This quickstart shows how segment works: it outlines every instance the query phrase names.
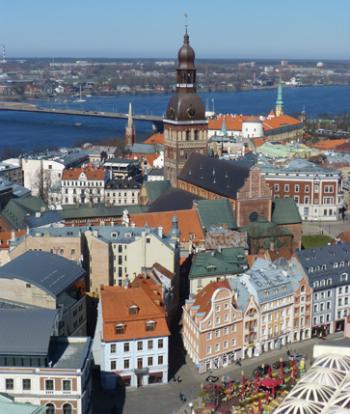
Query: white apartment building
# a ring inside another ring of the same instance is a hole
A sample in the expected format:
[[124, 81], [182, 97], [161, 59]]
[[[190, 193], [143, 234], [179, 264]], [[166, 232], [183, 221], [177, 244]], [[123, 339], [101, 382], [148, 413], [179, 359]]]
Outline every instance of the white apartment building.
[[134, 180], [123, 179], [125, 180], [112, 180], [108, 182], [105, 186], [104, 195], [105, 193], [105, 199], [104, 201], [106, 206], [131, 205], [138, 204], [139, 200], [139, 195], [141, 184]]
[[125, 387], [138, 387], [168, 382], [168, 340], [170, 333], [167, 326], [165, 309], [161, 299], [161, 293], [158, 286], [153, 282], [154, 286], [150, 289], [142, 285], [126, 289], [118, 286], [102, 288], [98, 308], [98, 316], [94, 339], [93, 350], [95, 364], [100, 365], [102, 386], [106, 389], [115, 389], [117, 377], [124, 381]]
[[105, 173], [104, 169], [94, 168], [77, 168], [64, 170], [62, 175], [61, 192], [61, 205], [89, 204], [87, 203], [95, 204], [99, 204], [104, 202]]

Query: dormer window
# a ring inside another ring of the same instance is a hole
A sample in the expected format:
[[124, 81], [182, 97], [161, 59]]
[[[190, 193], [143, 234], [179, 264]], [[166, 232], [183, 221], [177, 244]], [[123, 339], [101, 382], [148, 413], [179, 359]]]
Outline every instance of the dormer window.
[[125, 331], [125, 324], [121, 323], [117, 324], [115, 326], [115, 333], [118, 334], [123, 334]]
[[310, 272], [308, 273], [313, 273], [314, 270], [313, 267], [309, 267], [308, 271]]
[[344, 273], [340, 275], [340, 281], [343, 282], [348, 280], [348, 274], [346, 273]]
[[344, 261], [341, 261], [339, 265], [339, 267], [344, 267], [345, 265]]
[[155, 329], [155, 325], [156, 325], [155, 321], [149, 320], [151, 321], [147, 321], [146, 324], [146, 331], [154, 331]]
[[135, 305], [131, 305], [129, 308], [129, 315], [137, 315], [139, 310], [139, 307], [138, 306], [134, 304]]
[[338, 268], [338, 264], [336, 261], [333, 265], [333, 268]]
[[324, 263], [322, 266], [322, 270], [326, 270], [327, 267]]

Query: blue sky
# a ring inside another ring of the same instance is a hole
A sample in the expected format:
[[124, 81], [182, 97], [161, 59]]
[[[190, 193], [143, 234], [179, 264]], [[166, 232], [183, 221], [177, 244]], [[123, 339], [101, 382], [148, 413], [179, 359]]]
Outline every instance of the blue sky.
[[281, 58], [350, 59], [350, 0], [156, 0], [0, 0], [0, 44], [6, 44], [8, 57], [23, 56], [58, 56], [135, 57], [174, 57], [181, 42], [185, 23], [184, 13], [188, 12], [191, 41], [199, 58]]

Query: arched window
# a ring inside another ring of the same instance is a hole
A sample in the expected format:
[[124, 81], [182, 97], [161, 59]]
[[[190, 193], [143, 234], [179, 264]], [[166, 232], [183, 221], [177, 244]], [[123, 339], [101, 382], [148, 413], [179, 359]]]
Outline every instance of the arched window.
[[55, 406], [52, 404], [50, 403], [46, 405], [46, 414], [55, 414]]
[[67, 403], [63, 405], [63, 414], [72, 414], [72, 406], [69, 404]]

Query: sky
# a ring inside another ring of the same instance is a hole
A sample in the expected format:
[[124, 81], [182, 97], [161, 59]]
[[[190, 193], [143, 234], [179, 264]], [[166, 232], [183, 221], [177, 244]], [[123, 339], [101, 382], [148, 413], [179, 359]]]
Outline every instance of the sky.
[[5, 44], [8, 57], [51, 57], [174, 58], [181, 43], [185, 24], [184, 13], [188, 14], [189, 34], [198, 58], [215, 58], [350, 59], [350, 0], [163, 0], [0, 0], [0, 44]]

